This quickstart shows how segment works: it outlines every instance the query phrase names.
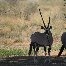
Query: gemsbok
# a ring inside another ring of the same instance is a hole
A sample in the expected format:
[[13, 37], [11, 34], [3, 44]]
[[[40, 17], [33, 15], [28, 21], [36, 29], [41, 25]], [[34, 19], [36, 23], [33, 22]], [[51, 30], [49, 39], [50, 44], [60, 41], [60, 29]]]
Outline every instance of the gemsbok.
[[66, 50], [66, 32], [64, 32], [61, 37], [61, 39], [62, 45], [59, 53], [58, 56], [59, 57], [62, 53], [65, 47]]
[[42, 17], [40, 9], [39, 8], [40, 13], [43, 23], [44, 26], [41, 26], [41, 29], [44, 29], [44, 32], [43, 33], [37, 32], [36, 32], [33, 34], [32, 34], [30, 38], [31, 40], [30, 47], [28, 55], [29, 53], [29, 57], [32, 51], [33, 48], [34, 50], [34, 56], [37, 56], [37, 53], [39, 49], [39, 47], [44, 47], [45, 55], [45, 57], [47, 53], [46, 52], [46, 46], [50, 46], [48, 48], [48, 55], [50, 56], [51, 45], [53, 44], [53, 39], [52, 34], [50, 30], [51, 28], [52, 30], [52, 26], [50, 26], [50, 18], [49, 16], [49, 21], [47, 26], [46, 26]]

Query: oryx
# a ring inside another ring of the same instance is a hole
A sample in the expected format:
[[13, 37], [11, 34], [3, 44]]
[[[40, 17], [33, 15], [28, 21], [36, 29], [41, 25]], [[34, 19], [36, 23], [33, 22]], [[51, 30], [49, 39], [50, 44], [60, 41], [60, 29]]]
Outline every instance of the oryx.
[[59, 53], [58, 56], [59, 57], [62, 53], [65, 47], [66, 50], [66, 32], [64, 32], [61, 37], [62, 45]]
[[46, 56], [46, 46], [49, 46], [48, 51], [48, 55], [50, 56], [51, 45], [53, 44], [53, 39], [52, 34], [50, 30], [51, 28], [52, 30], [52, 26], [50, 26], [50, 18], [49, 16], [49, 21], [48, 26], [46, 26], [42, 17], [40, 9], [39, 8], [40, 13], [44, 26], [41, 26], [41, 29], [44, 29], [46, 31], [42, 33], [38, 32], [34, 32], [36, 33], [32, 34], [30, 38], [31, 40], [29, 52], [28, 54], [30, 55], [33, 47], [34, 51], [34, 55], [38, 56], [37, 55], [37, 53], [39, 49], [39, 47], [44, 47], [45, 54]]

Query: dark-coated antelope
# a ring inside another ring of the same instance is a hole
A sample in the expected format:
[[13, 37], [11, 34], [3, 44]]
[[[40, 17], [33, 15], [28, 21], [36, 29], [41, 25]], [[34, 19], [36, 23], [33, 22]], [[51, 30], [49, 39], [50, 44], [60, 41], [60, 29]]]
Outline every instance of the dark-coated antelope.
[[65, 47], [66, 50], [66, 32], [64, 32], [61, 37], [62, 45], [59, 53], [58, 56], [59, 57], [62, 53]]
[[[32, 47], [34, 50], [34, 55], [38, 56], [37, 55], [37, 53], [39, 49], [39, 47], [44, 47], [45, 54], [46, 56], [46, 46], [49, 46], [48, 50], [48, 54], [50, 57], [51, 44], [52, 46], [53, 40], [52, 34], [50, 30], [51, 28], [52, 30], [52, 26], [50, 26], [50, 16], [49, 18], [49, 22], [47, 27], [45, 24], [43, 18], [42, 19], [44, 26], [41, 26], [41, 29], [44, 29], [46, 31], [44, 33], [36, 32], [33, 34], [32, 34], [30, 38], [31, 40], [29, 52], [28, 54], [30, 55], [32, 51]], [[42, 18], [41, 11], [40, 13], [40, 14]], [[40, 12], [40, 9], [39, 10]]]

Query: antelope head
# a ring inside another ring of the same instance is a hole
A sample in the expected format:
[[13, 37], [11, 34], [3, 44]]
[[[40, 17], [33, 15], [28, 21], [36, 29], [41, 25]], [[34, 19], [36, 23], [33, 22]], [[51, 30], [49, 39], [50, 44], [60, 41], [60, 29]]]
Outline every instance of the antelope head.
[[41, 26], [41, 29], [44, 29], [46, 34], [49, 34], [50, 29], [52, 29], [52, 26], [50, 26], [50, 18], [49, 16], [49, 21], [47, 27], [43, 21], [44, 26]]

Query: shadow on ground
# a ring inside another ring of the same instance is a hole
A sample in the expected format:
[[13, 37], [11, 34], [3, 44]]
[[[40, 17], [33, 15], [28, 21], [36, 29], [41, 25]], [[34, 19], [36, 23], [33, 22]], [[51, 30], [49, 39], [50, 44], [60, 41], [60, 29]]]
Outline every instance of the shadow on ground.
[[59, 57], [55, 57], [51, 56], [52, 57], [46, 56], [47, 57], [43, 56], [39, 56], [35, 58], [35, 59], [34, 61], [34, 56], [15, 56], [13, 57], [9, 57], [0, 59], [0, 66], [66, 66], [66, 57], [64, 56]]

